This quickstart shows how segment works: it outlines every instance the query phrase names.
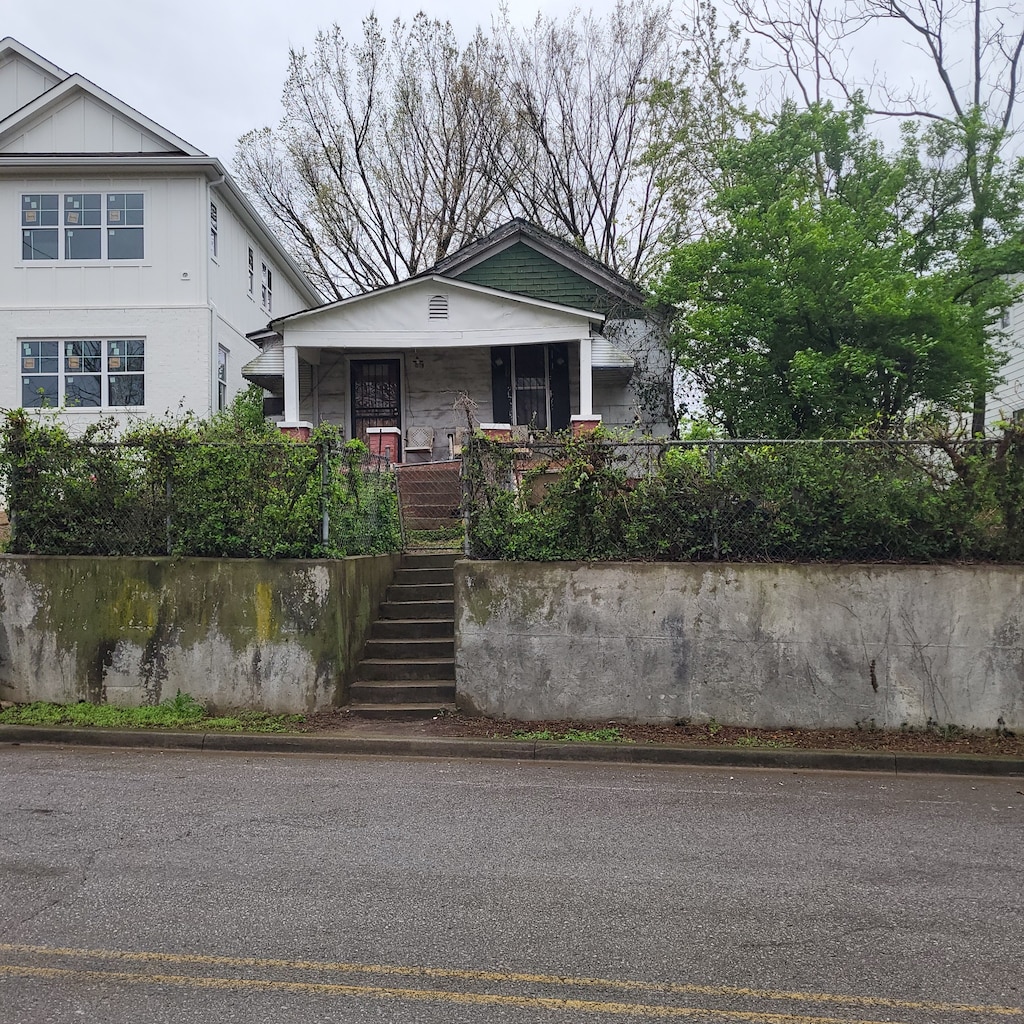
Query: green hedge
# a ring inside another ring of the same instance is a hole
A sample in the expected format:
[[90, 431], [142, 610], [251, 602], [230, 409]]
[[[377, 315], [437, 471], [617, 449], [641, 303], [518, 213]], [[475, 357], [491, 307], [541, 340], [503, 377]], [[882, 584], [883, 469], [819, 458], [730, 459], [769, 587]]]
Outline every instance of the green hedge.
[[318, 427], [309, 443], [296, 442], [263, 419], [261, 393], [255, 389], [239, 396], [228, 410], [205, 422], [189, 418], [145, 422], [120, 432], [111, 419], [91, 424], [80, 437], [71, 437], [57, 416], [38, 416], [21, 409], [6, 412], [0, 437], [0, 467], [12, 525], [8, 549], [14, 553], [302, 558], [385, 552], [400, 549], [401, 539], [394, 475], [365, 466], [368, 453], [361, 441], [342, 443], [333, 427]]
[[533, 560], [600, 560], [607, 559], [777, 561], [1018, 561], [1024, 559], [1024, 429], [1009, 426], [998, 440], [982, 442], [940, 439], [927, 444], [905, 441], [690, 443], [625, 443], [603, 432], [584, 438], [565, 437], [527, 448], [475, 438], [466, 455], [471, 497], [470, 544], [475, 557]]

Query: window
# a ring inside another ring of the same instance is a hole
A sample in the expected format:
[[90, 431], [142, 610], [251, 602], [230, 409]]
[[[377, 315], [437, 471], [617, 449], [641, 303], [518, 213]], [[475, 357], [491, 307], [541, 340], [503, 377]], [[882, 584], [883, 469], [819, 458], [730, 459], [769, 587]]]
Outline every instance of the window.
[[142, 193], [34, 193], [21, 196], [22, 259], [35, 261], [140, 260], [144, 254], [144, 197]]
[[254, 251], [251, 245], [248, 249], [248, 293], [251, 298], [254, 294]]
[[268, 313], [272, 312], [272, 271], [265, 262], [261, 264], [261, 305]]
[[219, 346], [218, 353], [217, 384], [218, 388], [217, 395], [217, 407], [218, 411], [225, 410], [227, 403], [227, 377], [228, 351], [223, 346]]
[[22, 407], [65, 406], [75, 408], [139, 407], [145, 405], [144, 364], [144, 341], [140, 339], [77, 339], [55, 340], [20, 340], [22, 388]]
[[26, 260], [56, 260], [58, 256], [58, 221], [59, 215], [58, 196], [54, 194], [30, 194], [22, 196], [22, 220], [23, 249], [22, 258]]
[[546, 350], [542, 344], [512, 348], [513, 384], [512, 423], [542, 429], [548, 428], [549, 389]]
[[492, 421], [543, 430], [559, 430], [568, 427], [570, 420], [569, 365], [568, 346], [564, 343], [548, 345], [503, 346], [491, 348], [492, 394]]
[[218, 212], [216, 203], [210, 202], [210, 254], [215, 260], [218, 256], [219, 252], [218, 227]]

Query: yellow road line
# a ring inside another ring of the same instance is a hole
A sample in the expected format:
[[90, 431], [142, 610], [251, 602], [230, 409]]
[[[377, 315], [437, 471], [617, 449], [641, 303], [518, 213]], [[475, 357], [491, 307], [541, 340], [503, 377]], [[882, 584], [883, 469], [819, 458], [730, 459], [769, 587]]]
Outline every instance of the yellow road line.
[[6, 943], [0, 943], [0, 952], [7, 953], [86, 958], [148, 963], [159, 962], [181, 964], [319, 971], [506, 983], [512, 982], [573, 987], [596, 987], [614, 990], [772, 1000], [952, 1013], [985, 1014], [999, 1016], [1024, 1016], [1024, 1008], [994, 1005], [979, 1005], [812, 992], [782, 991], [722, 986], [665, 983], [554, 975], [377, 964], [365, 964], [254, 957], [236, 957], [158, 952], [54, 947]]
[[155, 985], [166, 984], [217, 990], [250, 990], [430, 1002], [440, 1002], [467, 1005], [496, 1005], [527, 1009], [617, 1014], [653, 1018], [695, 1017], [744, 1021], [756, 1024], [891, 1024], [891, 1022], [857, 1021], [836, 1018], [641, 1004], [422, 989], [414, 989], [307, 982], [290, 982], [267, 979], [247, 979], [34, 967], [0, 964], [0, 975], [69, 980], [108, 981]]

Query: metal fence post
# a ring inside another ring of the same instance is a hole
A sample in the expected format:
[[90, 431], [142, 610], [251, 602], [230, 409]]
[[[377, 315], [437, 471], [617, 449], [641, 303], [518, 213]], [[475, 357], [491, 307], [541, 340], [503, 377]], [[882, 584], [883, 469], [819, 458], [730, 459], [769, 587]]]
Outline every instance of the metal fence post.
[[[720, 540], [718, 528], [719, 498], [716, 498], [712, 510], [712, 541], [713, 557], [715, 561], [720, 560]], [[708, 466], [711, 479], [712, 489], [716, 486], [715, 476], [716, 470], [716, 466], [715, 445], [709, 445], [707, 450], [708, 454]]]
[[166, 507], [165, 524], [165, 537], [166, 553], [169, 557], [173, 551], [172, 528], [172, 497], [173, 493], [172, 484], [172, 475], [170, 465], [168, 465], [165, 484]]
[[464, 448], [460, 462], [459, 472], [463, 529], [463, 555], [467, 558], [471, 558], [470, 526], [471, 522], [471, 497], [467, 465], [468, 459], [474, 457], [472, 435]]
[[325, 551], [329, 543], [330, 533], [329, 490], [330, 481], [329, 442], [325, 437], [318, 444], [318, 451], [321, 467], [321, 491], [320, 495], [321, 507], [321, 541]]

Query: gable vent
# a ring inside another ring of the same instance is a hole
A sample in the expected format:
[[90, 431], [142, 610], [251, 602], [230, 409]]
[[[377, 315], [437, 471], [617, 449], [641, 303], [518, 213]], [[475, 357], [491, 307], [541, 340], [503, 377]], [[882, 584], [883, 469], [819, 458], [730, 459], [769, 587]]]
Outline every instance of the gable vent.
[[449, 307], [448, 298], [448, 294], [437, 294], [430, 297], [429, 304], [429, 319], [448, 319]]

